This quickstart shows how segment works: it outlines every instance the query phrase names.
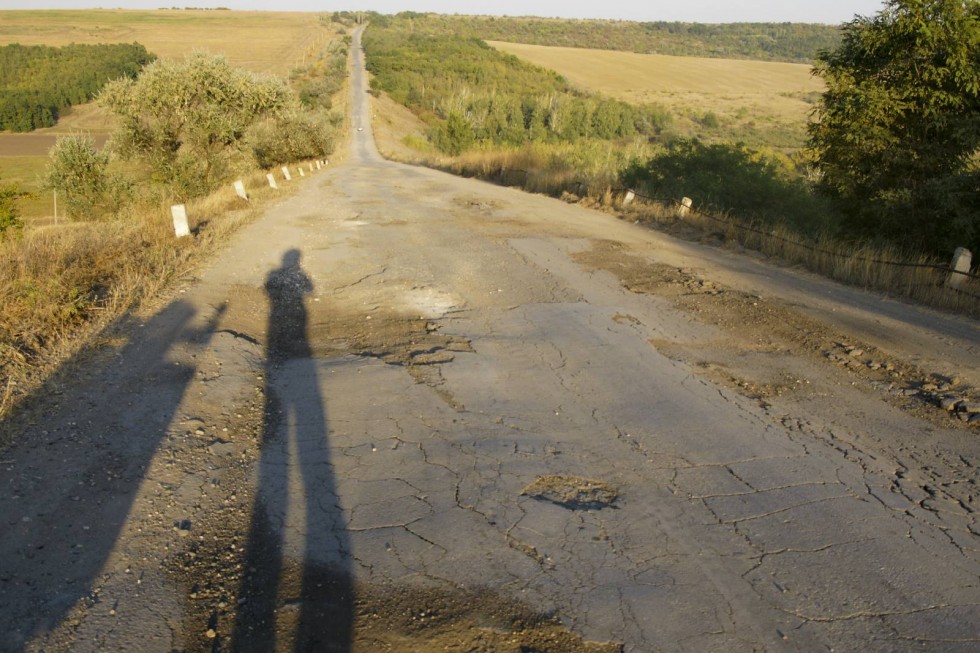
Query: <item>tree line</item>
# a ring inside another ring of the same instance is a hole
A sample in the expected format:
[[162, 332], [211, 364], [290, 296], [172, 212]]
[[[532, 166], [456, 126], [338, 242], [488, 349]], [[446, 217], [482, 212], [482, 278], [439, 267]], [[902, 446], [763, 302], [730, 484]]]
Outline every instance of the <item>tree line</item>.
[[63, 47], [12, 45], [0, 46], [0, 130], [24, 132], [55, 125], [60, 115], [67, 107], [91, 101], [106, 82], [118, 78], [134, 78], [144, 66], [155, 59], [141, 43], [123, 44], [68, 45]]
[[528, 142], [573, 141], [589, 137], [606, 140], [659, 133], [672, 119], [668, 111], [655, 106], [637, 107], [624, 102], [577, 91], [558, 74], [526, 63], [514, 56], [497, 51], [478, 39], [423, 32], [398, 21], [379, 29], [373, 20], [363, 39], [368, 69], [372, 74], [372, 89], [385, 91], [396, 101], [410, 108], [429, 125], [429, 138], [438, 149], [449, 154], [458, 154], [474, 144], [484, 142], [499, 145], [518, 145]]
[[[711, 24], [668, 22], [647, 22], [509, 17], [443, 15], [404, 11], [392, 17], [371, 13], [365, 17], [375, 26], [401, 25], [407, 29], [430, 34], [436, 33], [461, 39], [474, 38], [539, 45], [627, 51], [639, 53], [809, 63], [822, 51], [835, 49], [841, 43], [841, 28], [833, 25], [794, 23], [737, 23]], [[348, 22], [354, 17], [338, 11], [332, 18], [338, 22]]]

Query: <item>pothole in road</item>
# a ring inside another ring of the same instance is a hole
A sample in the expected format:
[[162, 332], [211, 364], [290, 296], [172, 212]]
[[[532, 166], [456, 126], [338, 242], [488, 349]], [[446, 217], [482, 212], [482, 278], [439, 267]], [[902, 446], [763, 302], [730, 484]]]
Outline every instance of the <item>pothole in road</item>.
[[618, 491], [612, 486], [602, 481], [574, 476], [553, 475], [539, 477], [521, 491], [522, 495], [551, 502], [569, 509], [578, 510], [599, 509], [612, 506], [618, 497]]
[[[452, 299], [440, 292], [415, 289], [406, 294], [405, 303], [413, 312], [376, 305], [355, 309], [338, 302], [313, 299], [304, 302], [306, 325], [305, 336], [309, 343], [290, 343], [296, 350], [317, 357], [356, 355], [378, 358], [388, 364], [408, 366], [430, 366], [451, 362], [459, 352], [473, 352], [469, 339], [441, 333], [441, 327], [419, 307], [427, 307], [441, 314], [455, 307]], [[224, 330], [232, 329], [264, 344], [268, 337], [268, 300], [263, 291], [254, 287], [238, 286], [222, 323]]]
[[464, 338], [440, 333], [440, 326], [424, 318], [404, 315], [379, 309], [365, 314], [348, 314], [315, 307], [311, 312], [310, 340], [314, 356], [330, 356], [352, 354], [378, 358], [389, 364], [410, 366], [415, 365], [431, 365], [451, 362], [457, 352], [473, 352], [470, 342]]

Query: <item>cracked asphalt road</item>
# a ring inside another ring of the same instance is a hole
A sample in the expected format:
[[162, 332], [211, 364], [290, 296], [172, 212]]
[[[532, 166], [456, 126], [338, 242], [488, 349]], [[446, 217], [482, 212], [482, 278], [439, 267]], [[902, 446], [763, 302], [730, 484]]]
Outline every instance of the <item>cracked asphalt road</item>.
[[752, 260], [673, 240], [575, 205], [381, 160], [374, 149], [361, 72], [354, 66], [355, 138], [349, 160], [319, 175], [234, 239], [226, 251], [157, 313], [132, 317], [122, 345], [76, 367], [73, 381], [53, 393], [42, 414], [25, 423], [19, 444], [0, 455], [0, 651], [135, 650], [526, 651], [975, 650], [980, 640], [980, 534], [975, 511], [980, 432], [943, 411], [883, 393], [865, 373], [829, 363], [820, 351], [846, 338], [911, 371], [961, 374], [963, 385], [975, 384], [980, 348], [975, 323], [893, 303]]

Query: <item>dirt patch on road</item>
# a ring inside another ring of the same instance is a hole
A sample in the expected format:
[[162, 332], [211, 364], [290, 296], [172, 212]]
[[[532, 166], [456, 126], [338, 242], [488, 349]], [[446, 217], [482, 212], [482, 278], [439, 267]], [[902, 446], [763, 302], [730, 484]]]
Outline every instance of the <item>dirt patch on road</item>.
[[[240, 511], [230, 511], [195, 531], [184, 550], [176, 554], [168, 565], [175, 580], [183, 589], [188, 607], [184, 622], [186, 653], [223, 651], [317, 651], [427, 653], [431, 651], [505, 653], [621, 653], [622, 645], [615, 642], [590, 642], [571, 632], [554, 616], [538, 613], [521, 603], [492, 591], [466, 590], [443, 585], [431, 587], [373, 586], [352, 583], [347, 574], [325, 567], [306, 569], [286, 560], [273, 585], [265, 583], [271, 570], [248, 568], [249, 553], [240, 533], [250, 532]], [[269, 550], [270, 559], [276, 559], [275, 551]]]
[[[391, 365], [404, 366], [416, 381], [431, 386], [447, 404], [457, 410], [465, 409], [445, 387], [439, 366], [453, 361], [457, 353], [474, 351], [468, 339], [442, 332], [443, 326], [437, 320], [393, 308], [398, 302], [374, 299], [367, 303], [336, 301], [326, 297], [311, 299], [305, 302], [307, 329], [306, 339], [291, 344], [303, 351], [283, 352], [288, 356], [311, 356], [315, 358], [329, 358], [350, 355], [377, 358]], [[230, 332], [265, 346], [268, 328], [265, 318], [269, 313], [268, 298], [262, 289], [240, 285], [236, 290], [234, 302], [230, 302], [223, 324]], [[444, 303], [449, 301], [433, 293], [419, 292], [429, 300]], [[280, 347], [289, 347], [291, 343], [280, 343]]]
[[[309, 347], [314, 358], [325, 358], [350, 355], [378, 358], [389, 364], [416, 367], [429, 366], [453, 361], [455, 353], [473, 351], [469, 341], [460, 337], [442, 333], [442, 326], [427, 317], [396, 310], [380, 302], [354, 308], [347, 303], [316, 298], [305, 302]], [[267, 295], [260, 289], [240, 285], [235, 291], [235, 301], [230, 302], [223, 325], [260, 343], [265, 343], [268, 327], [265, 318], [269, 313]]]
[[[677, 308], [696, 317], [698, 321], [718, 327], [734, 337], [719, 346], [736, 351], [745, 358], [790, 354], [829, 363], [843, 371], [852, 382], [865, 384], [880, 393], [885, 400], [941, 426], [967, 425], [980, 429], [980, 412], [974, 412], [980, 399], [978, 389], [960, 384], [954, 370], [924, 370], [906, 361], [896, 359], [876, 348], [844, 334], [780, 302], [728, 288], [704, 277], [695, 270], [656, 263], [632, 253], [621, 242], [597, 241], [590, 250], [573, 255], [575, 260], [588, 268], [608, 271], [616, 275], [624, 287], [634, 293], [653, 294], [669, 299]], [[763, 403], [770, 397], [785, 394], [806, 385], [807, 381], [789, 371], [780, 372], [778, 379], [747, 379], [707, 359], [712, 343], [694, 348], [655, 340], [653, 346], [666, 355], [689, 361], [704, 371], [707, 376]]]
[[611, 506], [617, 500], [618, 492], [613, 486], [601, 481], [573, 476], [550, 475], [540, 477], [523, 489], [521, 494], [538, 499], [545, 500], [572, 509], [599, 509]]

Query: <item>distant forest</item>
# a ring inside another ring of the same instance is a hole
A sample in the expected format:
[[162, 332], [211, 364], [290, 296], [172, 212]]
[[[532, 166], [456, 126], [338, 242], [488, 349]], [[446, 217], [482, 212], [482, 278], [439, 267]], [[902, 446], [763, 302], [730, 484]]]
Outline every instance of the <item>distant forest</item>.
[[363, 37], [372, 89], [385, 91], [396, 101], [409, 107], [430, 126], [428, 137], [438, 149], [455, 156], [477, 142], [514, 145], [533, 141], [542, 142], [573, 141], [583, 138], [609, 140], [640, 135], [655, 136], [670, 122], [671, 116], [662, 108], [633, 106], [621, 101], [586, 94], [575, 90], [560, 76], [493, 49], [477, 38], [458, 38], [450, 35], [424, 34], [420, 29], [405, 29], [405, 23], [396, 23], [387, 28], [372, 27]]
[[[796, 23], [736, 23], [716, 24], [557, 19], [525, 17], [481, 17], [403, 12], [394, 16], [369, 13], [364, 16], [376, 26], [383, 27], [391, 23], [432, 34], [539, 45], [615, 50], [652, 54], [809, 63], [813, 62], [819, 52], [835, 50], [842, 41], [840, 26]], [[345, 21], [353, 17], [347, 12], [337, 12], [333, 20]]]
[[124, 44], [70, 45], [63, 47], [11, 45], [0, 47], [0, 130], [24, 132], [55, 125], [60, 114], [68, 107], [90, 101], [107, 81], [125, 76], [134, 78], [144, 66], [155, 59], [142, 44]]

